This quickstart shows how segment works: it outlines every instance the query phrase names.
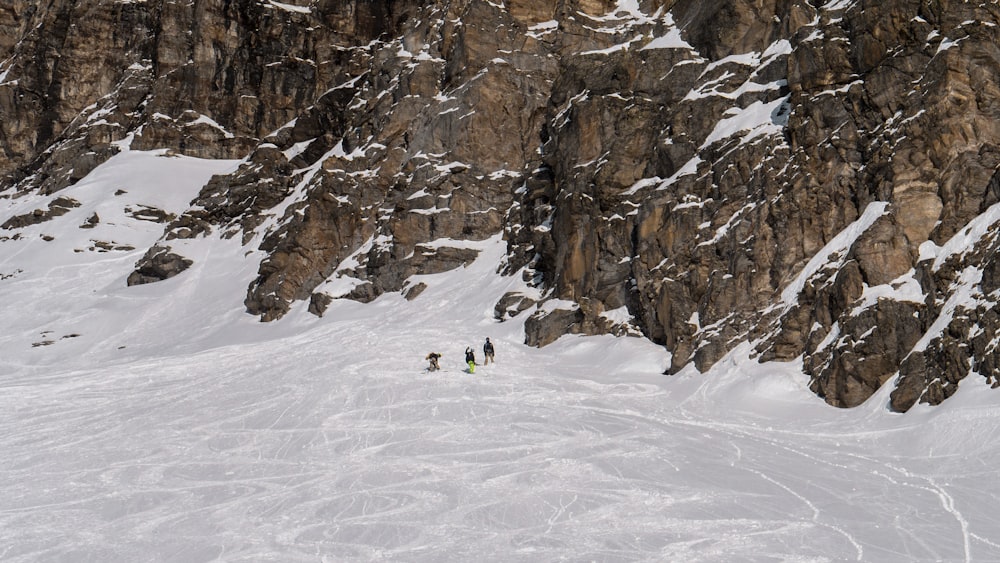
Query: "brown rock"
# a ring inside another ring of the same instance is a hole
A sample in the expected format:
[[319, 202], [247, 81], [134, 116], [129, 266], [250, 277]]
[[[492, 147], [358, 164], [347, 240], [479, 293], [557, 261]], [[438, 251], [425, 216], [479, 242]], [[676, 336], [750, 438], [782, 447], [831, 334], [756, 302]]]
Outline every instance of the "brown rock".
[[[997, 233], [986, 227], [965, 229], [1000, 199], [1000, 8], [991, 3], [921, 3], [909, 0], [816, 7], [810, 2], [641, 0], [642, 18], [610, 0], [474, 2], [318, 1], [299, 11], [255, 2], [13, 2], [0, 8], [0, 170], [6, 195], [51, 194], [72, 185], [124, 146], [215, 158], [245, 159], [235, 173], [211, 179], [185, 213], [167, 220], [163, 239], [231, 236], [265, 255], [245, 294], [247, 311], [276, 321], [300, 299], [321, 316], [335, 296], [324, 294], [324, 281], [343, 274], [359, 281], [346, 297], [367, 302], [388, 291], [420, 299], [414, 277], [468, 265], [478, 254], [452, 241], [482, 241], [502, 233], [509, 246], [503, 274], [522, 276], [531, 290], [505, 296], [495, 306], [498, 320], [526, 314], [526, 341], [541, 346], [566, 333], [631, 333], [637, 330], [672, 353], [671, 373], [691, 364], [705, 371], [740, 342], [754, 341], [763, 360], [802, 360], [816, 392], [837, 406], [858, 405], [899, 372], [892, 408], [946, 399], [973, 369], [987, 376], [997, 370]], [[151, 281], [175, 275], [188, 264], [160, 242], [137, 264], [132, 281]], [[967, 251], [919, 262], [950, 241], [980, 236]], [[56, 216], [52, 209], [3, 220], [12, 229]], [[604, 313], [625, 308], [634, 320], [626, 327], [609, 322]], [[864, 213], [874, 204], [887, 212], [872, 223]], [[951, 298], [975, 294], [958, 307]]]
[[140, 285], [160, 281], [174, 277], [192, 265], [193, 261], [171, 252], [170, 247], [153, 246], [136, 265], [136, 270], [128, 276], [127, 282], [128, 286]]

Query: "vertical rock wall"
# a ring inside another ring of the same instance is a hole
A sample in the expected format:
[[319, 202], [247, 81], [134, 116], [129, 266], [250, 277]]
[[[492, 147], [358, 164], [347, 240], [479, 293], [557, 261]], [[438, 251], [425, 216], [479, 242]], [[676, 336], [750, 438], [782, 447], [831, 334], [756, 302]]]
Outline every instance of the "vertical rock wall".
[[410, 277], [457, 268], [477, 255], [466, 243], [504, 233], [509, 250], [503, 274], [521, 276], [526, 285], [497, 303], [497, 316], [526, 315], [527, 342], [542, 346], [568, 332], [644, 335], [672, 352], [671, 373], [690, 365], [705, 371], [740, 342], [752, 342], [761, 360], [802, 360], [815, 392], [836, 406], [856, 406], [889, 381], [894, 409], [943, 400], [969, 375], [993, 378], [997, 336], [995, 255], [1000, 156], [1000, 11], [994, 3], [946, 1], [665, 0], [345, 1], [51, 1], [39, 4], [15, 0], [0, 9], [0, 195], [55, 194], [125, 146], [135, 150], [166, 148], [196, 157], [245, 159], [237, 172], [214, 178], [135, 268], [152, 272], [174, 241], [207, 236], [235, 237], [263, 257], [245, 298], [248, 312], [268, 321], [279, 319], [300, 301], [320, 316], [335, 297], [368, 300], [395, 290], [419, 299]]

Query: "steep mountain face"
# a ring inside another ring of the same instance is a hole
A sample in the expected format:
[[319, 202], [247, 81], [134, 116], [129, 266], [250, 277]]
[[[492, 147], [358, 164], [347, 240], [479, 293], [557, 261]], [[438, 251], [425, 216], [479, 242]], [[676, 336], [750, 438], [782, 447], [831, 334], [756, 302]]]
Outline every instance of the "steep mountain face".
[[47, 194], [54, 204], [34, 218], [4, 218], [11, 232], [32, 221], [55, 220], [59, 194], [118, 151], [168, 148], [177, 154], [244, 160], [233, 174], [213, 178], [184, 214], [169, 221], [159, 244], [144, 250], [128, 283], [147, 283], [181, 274], [191, 261], [175, 248], [180, 241], [212, 236], [233, 237], [263, 256], [256, 279], [247, 280], [246, 309], [266, 322], [279, 319], [300, 301], [320, 316], [333, 298], [369, 300], [390, 291], [418, 300], [423, 285], [412, 277], [462, 267], [477, 255], [464, 242], [503, 234], [509, 247], [502, 275], [522, 276], [526, 288], [496, 303], [497, 319], [528, 315], [526, 342], [542, 346], [567, 333], [643, 334], [672, 352], [672, 373], [690, 364], [704, 371], [740, 343], [751, 342], [761, 360], [802, 361], [814, 391], [834, 406], [857, 406], [889, 381], [895, 410], [946, 399], [966, 376], [993, 378], [998, 363], [1000, 266], [995, 249], [1000, 245], [1000, 9], [995, 2], [891, 0], [715, 0], [278, 1], [53, 0], [43, 3], [15, 0], [0, 7], [0, 196]]

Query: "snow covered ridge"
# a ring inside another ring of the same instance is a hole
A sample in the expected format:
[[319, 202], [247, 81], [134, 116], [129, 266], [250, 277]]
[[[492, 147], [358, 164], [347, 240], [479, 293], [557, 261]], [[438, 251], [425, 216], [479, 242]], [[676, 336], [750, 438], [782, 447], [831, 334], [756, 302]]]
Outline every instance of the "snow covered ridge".
[[272, 0], [268, 0], [261, 2], [265, 7], [277, 9], [295, 13], [310, 14], [313, 10], [308, 6], [300, 6], [290, 3], [279, 2]]
[[[512, 283], [489, 307], [495, 321], [522, 323], [528, 344], [549, 346], [567, 334], [641, 335], [669, 353], [668, 373], [706, 372], [738, 347], [757, 360], [800, 364], [813, 391], [835, 406], [859, 406], [888, 384], [892, 410], [949, 398], [969, 375], [992, 385], [996, 344], [995, 232], [997, 116], [983, 96], [995, 86], [997, 15], [993, 6], [966, 2], [944, 14], [928, 8], [903, 21], [893, 0], [861, 10], [856, 2], [672, 5], [626, 0], [603, 4], [580, 0], [560, 7], [521, 0], [457, 3], [344, 2], [335, 6], [304, 2], [192, 3], [155, 10], [146, 3], [99, 4], [88, 11], [61, 1], [29, 14], [17, 0], [17, 31], [0, 31], [0, 102], [7, 119], [0, 125], [2, 193], [11, 206], [0, 219], [12, 248], [35, 235], [58, 245], [46, 229], [73, 232], [70, 263], [116, 255], [113, 284], [137, 294], [204, 275], [205, 259], [233, 264], [226, 314], [286, 324], [303, 310], [323, 319], [345, 299], [371, 303], [387, 296], [424, 301], [438, 276], [469, 268], [498, 236], [506, 246], [493, 274]], [[177, 196], [170, 206], [113, 196], [119, 188], [102, 190], [109, 203], [71, 193], [132, 162], [149, 164], [156, 193]], [[173, 158], [200, 158], [210, 172], [193, 183], [155, 170]], [[28, 274], [19, 252], [4, 280]], [[81, 341], [46, 337], [47, 348]], [[134, 49], [92, 40], [119, 37]], [[34, 58], [59, 52], [58, 66]], [[61, 7], [69, 25], [55, 25]]]

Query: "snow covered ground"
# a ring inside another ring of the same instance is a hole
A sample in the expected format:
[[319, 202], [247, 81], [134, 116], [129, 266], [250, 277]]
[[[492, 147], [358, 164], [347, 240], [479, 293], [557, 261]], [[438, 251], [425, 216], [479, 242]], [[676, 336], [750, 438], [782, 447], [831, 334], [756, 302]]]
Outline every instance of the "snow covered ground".
[[[481, 259], [468, 268], [420, 279], [430, 287], [411, 303], [389, 294], [369, 305], [336, 301], [321, 320], [299, 308], [278, 323], [262, 324], [243, 312], [242, 300], [259, 257], [216, 237], [176, 245], [196, 265], [165, 282], [128, 288], [124, 281], [138, 257], [162, 233], [162, 225], [131, 218], [123, 209], [146, 205], [180, 213], [207, 178], [236, 164], [124, 152], [63, 193], [82, 205], [51, 222], [0, 235], [0, 279], [4, 324], [0, 341], [0, 561], [556, 561], [1000, 561], [999, 394], [971, 377], [944, 406], [891, 415], [884, 394], [848, 412], [828, 407], [808, 391], [798, 365], [753, 363], [740, 349], [707, 374], [662, 375], [667, 353], [643, 339], [566, 337], [541, 351], [522, 346], [522, 321], [494, 322], [493, 303], [519, 280], [494, 275], [503, 254], [502, 240], [483, 241]], [[497, 363], [465, 374], [461, 352], [489, 337], [497, 344]], [[0, 220], [46, 206], [42, 196], [0, 200]], [[444, 353], [442, 372], [426, 374], [424, 356], [432, 349]], [[92, 251], [96, 239], [136, 250]], [[102, 221], [92, 229], [79, 228], [96, 210]]]

